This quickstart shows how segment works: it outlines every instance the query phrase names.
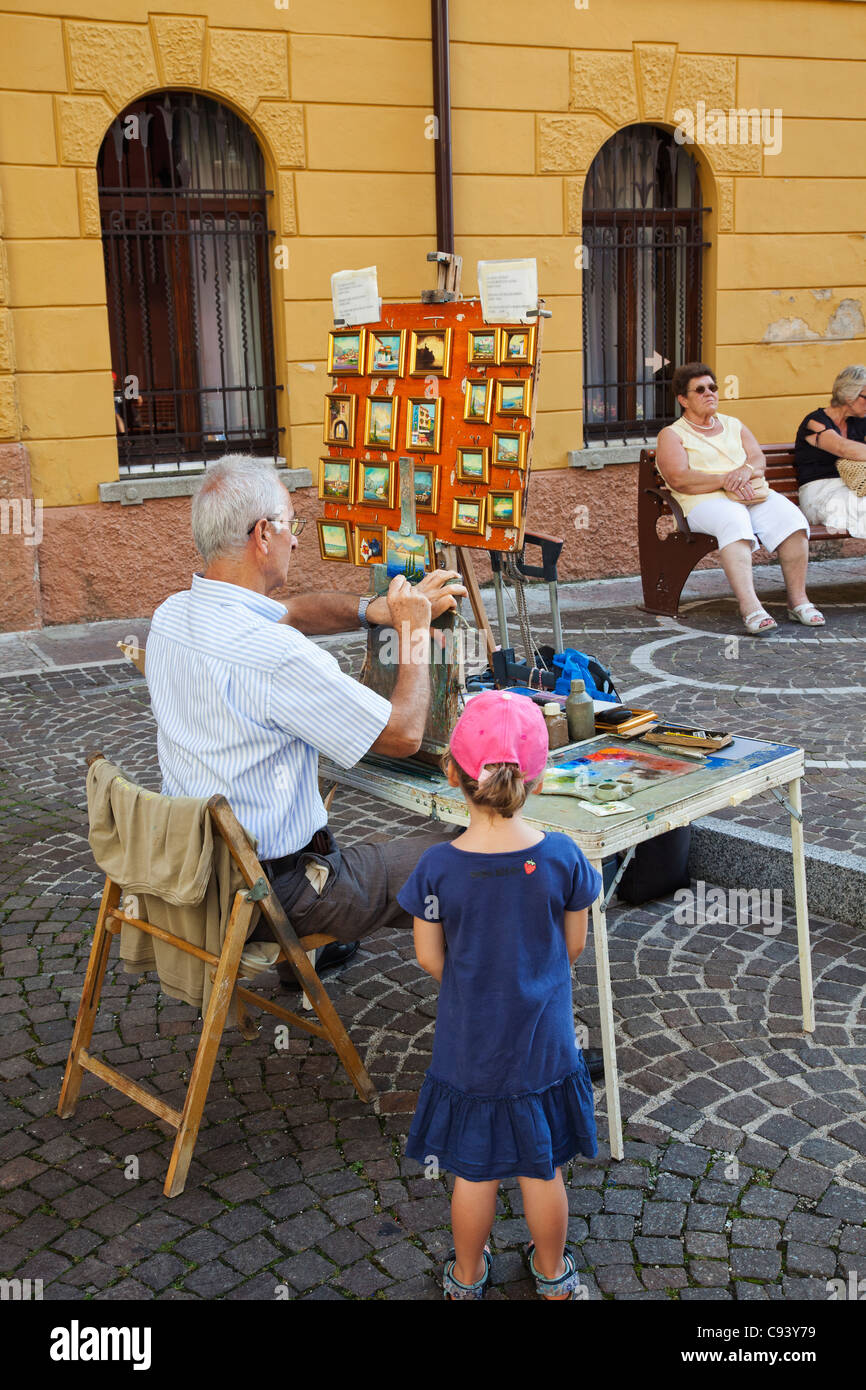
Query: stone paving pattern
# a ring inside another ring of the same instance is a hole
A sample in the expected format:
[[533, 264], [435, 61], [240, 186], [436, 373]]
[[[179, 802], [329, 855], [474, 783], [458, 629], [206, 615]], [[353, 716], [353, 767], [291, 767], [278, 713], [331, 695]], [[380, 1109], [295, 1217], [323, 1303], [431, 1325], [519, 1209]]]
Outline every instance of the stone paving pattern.
[[[440, 1262], [450, 1246], [447, 1176], [429, 1177], [401, 1153], [432, 1042], [437, 987], [415, 964], [410, 940], [394, 933], [376, 935], [327, 987], [381, 1094], [373, 1108], [360, 1103], [326, 1044], [293, 1035], [287, 1052], [277, 1051], [267, 1015], [256, 1042], [226, 1030], [185, 1192], [173, 1201], [162, 1196], [171, 1132], [125, 1098], [86, 1075], [76, 1117], [62, 1122], [55, 1111], [101, 885], [86, 842], [84, 756], [97, 746], [145, 786], [159, 787], [154, 731], [144, 684], [128, 667], [100, 666], [0, 680], [0, 941], [0, 1277], [42, 1278], [45, 1298], [437, 1299]], [[613, 908], [608, 918], [627, 1160], [576, 1162], [569, 1171], [570, 1233], [589, 1296], [622, 1299], [826, 1299], [828, 1278], [866, 1275], [866, 937], [853, 927], [812, 919], [817, 1027], [811, 1038], [799, 1032], [799, 979], [792, 921], [771, 936], [757, 922], [678, 926], [672, 899], [635, 909]], [[196, 1011], [159, 994], [156, 981], [109, 969], [92, 1050], [179, 1106], [198, 1040]], [[743, 638], [734, 693], [687, 685], [664, 688], [666, 714], [739, 726], [787, 742], [808, 738], [821, 757], [844, 746], [839, 714], [863, 703], [838, 695], [833, 720], [814, 710], [817, 697], [754, 696], [741, 685], [781, 683], [782, 658]], [[599, 629], [598, 641], [575, 642], [603, 653], [629, 689], [651, 679], [627, 666], [630, 649], [661, 634], [658, 622], [630, 607], [593, 608], [591, 619], [564, 604], [563, 625]], [[681, 658], [696, 679], [731, 681], [721, 635], [734, 630], [724, 602], [686, 612], [679, 627], [712, 634], [655, 654], [666, 672]], [[505, 1183], [493, 1234], [495, 1299], [535, 1298], [525, 1262], [519, 1188]], [[848, 848], [855, 838], [837, 769], [816, 789], [809, 838], [822, 820]], [[354, 794], [340, 792], [331, 823], [346, 842], [382, 833], [382, 811]], [[595, 972], [591, 941], [575, 972], [575, 1009], [597, 1045]], [[846, 656], [844, 643], [811, 645], [805, 629], [791, 629], [799, 662], [791, 682], [810, 686], [824, 652]], [[857, 635], [847, 589], [832, 617], [834, 636]], [[394, 811], [388, 830], [408, 834], [421, 823]], [[596, 1088], [600, 1137], [605, 1137], [604, 1089]]]

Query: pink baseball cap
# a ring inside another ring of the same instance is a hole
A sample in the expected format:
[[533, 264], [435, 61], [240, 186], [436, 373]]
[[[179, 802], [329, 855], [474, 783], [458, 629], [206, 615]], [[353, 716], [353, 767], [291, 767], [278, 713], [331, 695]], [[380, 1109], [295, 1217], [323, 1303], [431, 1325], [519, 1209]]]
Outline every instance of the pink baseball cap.
[[547, 727], [540, 709], [530, 698], [507, 691], [485, 691], [469, 700], [451, 735], [450, 750], [455, 760], [469, 776], [478, 782], [485, 765], [511, 763], [516, 764], [525, 777], [531, 780], [539, 776], [547, 764], [549, 745]]

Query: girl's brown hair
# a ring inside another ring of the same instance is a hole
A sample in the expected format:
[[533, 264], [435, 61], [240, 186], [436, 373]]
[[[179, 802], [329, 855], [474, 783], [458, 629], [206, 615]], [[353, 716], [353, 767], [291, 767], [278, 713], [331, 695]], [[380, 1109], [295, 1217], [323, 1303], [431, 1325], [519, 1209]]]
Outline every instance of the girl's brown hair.
[[496, 765], [496, 769], [481, 785], [460, 766], [449, 750], [443, 758], [443, 770], [447, 772], [449, 764], [454, 766], [459, 785], [464, 794], [474, 805], [505, 818], [511, 818], [522, 809], [527, 798], [539, 783], [541, 778], [526, 780], [516, 763], [503, 763]]

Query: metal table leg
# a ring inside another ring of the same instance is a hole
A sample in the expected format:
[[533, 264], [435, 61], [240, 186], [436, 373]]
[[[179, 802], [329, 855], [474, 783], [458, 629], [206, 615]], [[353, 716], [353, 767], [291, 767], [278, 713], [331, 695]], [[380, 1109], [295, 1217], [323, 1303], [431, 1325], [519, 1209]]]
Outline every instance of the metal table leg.
[[801, 788], [800, 777], [788, 783], [788, 797], [793, 813], [791, 817], [791, 829], [794, 883], [803, 1019], [804, 1032], [814, 1032], [815, 1021], [807, 893], [804, 841], [801, 807]]
[[[603, 891], [592, 905], [592, 918], [600, 1012], [601, 1037], [604, 1061], [610, 1147], [612, 1157], [621, 1160], [624, 1156], [615, 1044], [609, 957]], [[598, 872], [602, 873], [601, 861], [590, 861]]]

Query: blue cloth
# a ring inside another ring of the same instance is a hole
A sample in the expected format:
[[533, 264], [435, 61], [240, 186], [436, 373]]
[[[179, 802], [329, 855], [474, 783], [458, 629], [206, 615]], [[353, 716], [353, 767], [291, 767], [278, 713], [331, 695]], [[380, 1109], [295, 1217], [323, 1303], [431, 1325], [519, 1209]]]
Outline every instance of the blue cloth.
[[285, 605], [244, 587], [194, 575], [191, 589], [171, 596], [154, 613], [146, 648], [146, 675], [158, 733], [158, 754], [165, 795], [201, 797], [224, 794], [241, 824], [256, 837], [259, 859], [271, 859], [298, 852], [328, 822], [317, 781], [319, 751], [347, 769], [368, 751], [391, 717], [391, 703], [345, 674], [334, 657], [287, 623]]
[[431, 1066], [423, 1084], [407, 1144], [406, 1155], [423, 1163], [434, 1155], [446, 1169], [474, 1182], [520, 1176], [551, 1180], [556, 1168], [578, 1153], [592, 1158], [597, 1151], [592, 1088], [585, 1060], [575, 1037], [571, 977], [564, 932], [563, 912], [588, 907], [600, 892], [601, 879], [572, 841], [561, 833], [548, 833], [531, 849], [494, 854], [468, 853], [448, 842], [427, 850], [398, 896], [399, 904], [414, 917], [442, 923], [446, 944]]

